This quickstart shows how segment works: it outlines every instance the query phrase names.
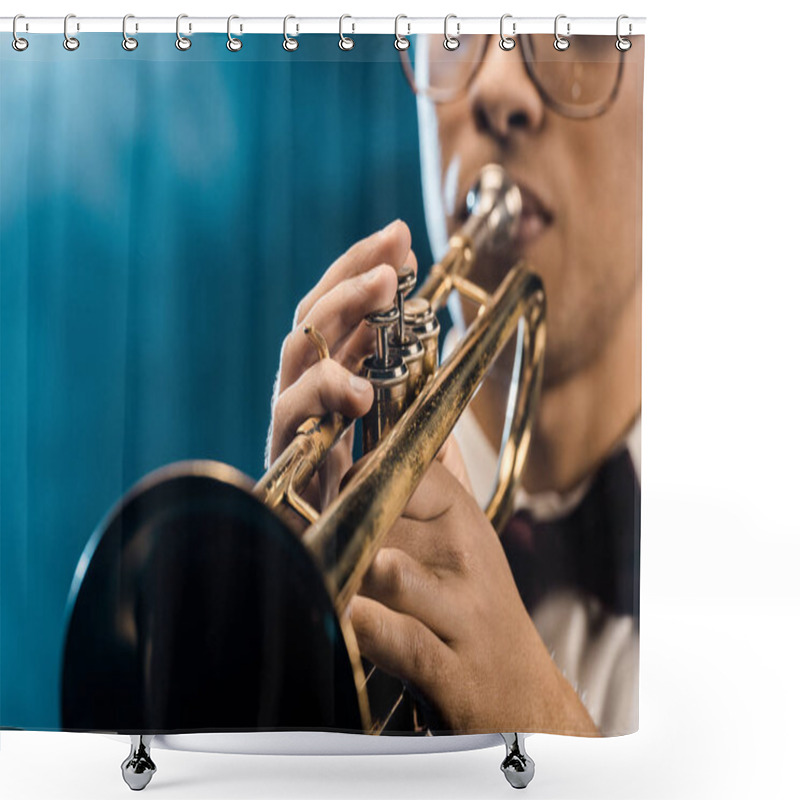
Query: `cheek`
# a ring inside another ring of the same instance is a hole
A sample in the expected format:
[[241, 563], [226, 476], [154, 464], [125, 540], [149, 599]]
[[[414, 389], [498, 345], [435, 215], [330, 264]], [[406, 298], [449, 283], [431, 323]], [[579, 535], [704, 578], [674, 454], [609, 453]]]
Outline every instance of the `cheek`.
[[573, 142], [571, 168], [565, 172], [564, 195], [568, 212], [565, 220], [569, 229], [566, 244], [570, 250], [578, 246], [585, 251], [606, 252], [611, 258], [619, 258], [630, 242], [638, 217], [640, 162], [636, 120], [625, 114], [596, 120], [598, 124], [581, 132], [580, 140]]
[[[623, 229], [638, 216], [637, 207], [641, 169], [641, 64], [633, 60], [626, 64], [619, 93], [614, 103], [606, 113], [592, 120], [574, 123], [563, 133], [572, 139], [570, 148], [573, 168], [570, 172], [572, 205], [579, 209], [582, 217], [599, 221], [609, 237], [624, 235]], [[603, 231], [595, 231], [602, 237]]]

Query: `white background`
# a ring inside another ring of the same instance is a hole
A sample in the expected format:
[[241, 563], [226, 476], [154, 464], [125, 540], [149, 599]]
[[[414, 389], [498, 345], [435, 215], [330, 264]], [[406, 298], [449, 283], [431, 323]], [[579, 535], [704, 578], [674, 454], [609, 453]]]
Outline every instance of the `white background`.
[[[797, 7], [675, 1], [663, 4], [570, 1], [569, 5], [511, 2], [501, 7], [486, 0], [347, 1], [346, 6], [303, 0], [269, 3], [236, 0], [236, 6], [198, 0], [181, 4], [140, 0], [135, 6], [109, 0], [69, 4], [24, 0], [2, 14], [107, 16], [134, 13], [141, 16], [314, 15], [498, 15], [647, 16], [644, 149], [644, 365], [640, 733], [617, 740], [590, 741], [541, 735], [528, 740], [538, 771], [527, 795], [542, 798], [781, 798], [798, 796], [798, 679], [800, 525], [796, 500], [800, 438], [796, 307], [800, 286], [795, 232], [798, 227], [798, 102]], [[511, 791], [499, 771], [502, 748], [470, 753], [392, 757], [303, 758], [207, 755], [154, 750], [159, 770], [146, 793], [163, 798], [345, 797], [350, 798], [509, 797]], [[0, 795], [4, 798], [129, 797], [118, 768], [128, 747], [105, 737], [58, 733], [3, 732], [0, 753]]]

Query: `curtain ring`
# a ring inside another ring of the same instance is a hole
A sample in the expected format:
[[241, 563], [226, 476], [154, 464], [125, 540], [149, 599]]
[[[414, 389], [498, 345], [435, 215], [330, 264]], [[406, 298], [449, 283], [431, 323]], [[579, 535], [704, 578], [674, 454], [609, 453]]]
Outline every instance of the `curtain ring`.
[[[340, 17], [339, 24], [339, 33], [340, 37], [339, 46], [342, 51], [350, 51], [354, 46], [354, 41], [352, 38], [344, 36], [343, 31], [343, 23], [345, 19], [352, 19], [351, 15], [345, 14]], [[351, 22], [354, 33], [355, 26]]]
[[[499, 46], [502, 50], [507, 51], [514, 49], [516, 43], [514, 39], [504, 34], [504, 23], [506, 19], [510, 18], [514, 15], [508, 14], [503, 14], [500, 20], [500, 37]], [[512, 22], [512, 35], [516, 35], [516, 24]]]
[[70, 18], [76, 18], [76, 14], [66, 14], [64, 21], [64, 39], [63, 46], [66, 50], [71, 51], [77, 50], [80, 44], [79, 40], [75, 37], [68, 36], [68, 22]]
[[445, 17], [444, 24], [444, 36], [443, 45], [446, 50], [453, 51], [459, 47], [460, 43], [459, 39], [457, 38], [460, 32], [460, 24], [457, 20], [456, 27], [456, 36], [451, 36], [448, 32], [448, 23], [450, 19], [457, 19], [457, 15], [453, 14], [449, 14]]
[[[625, 52], [631, 48], [632, 44], [630, 40], [622, 37], [620, 33], [620, 22], [624, 19], [629, 19], [628, 15], [621, 15], [617, 18], [616, 29], [617, 41], [615, 47], [621, 52]], [[629, 23], [629, 35], [632, 27]]]
[[127, 14], [123, 17], [122, 26], [122, 42], [121, 44], [122, 48], [129, 52], [135, 50], [139, 44], [137, 39], [127, 35], [126, 24], [127, 26], [127, 20], [135, 17], [131, 14]]
[[[394, 46], [399, 51], [403, 51], [408, 49], [410, 45], [410, 41], [406, 37], [399, 34], [399, 21], [402, 19], [407, 19], [407, 16], [400, 14], [395, 19], [395, 41]], [[406, 24], [408, 29], [407, 33], [410, 33], [410, 25]]]
[[190, 39], [181, 35], [180, 28], [180, 23], [181, 19], [188, 18], [188, 14], [179, 14], [176, 19], [176, 40], [175, 45], [178, 50], [185, 51], [189, 49], [192, 43]]
[[12, 35], [13, 33], [12, 45], [13, 49], [18, 52], [23, 52], [30, 45], [27, 39], [19, 37], [17, 33], [17, 21], [26, 17], [23, 15], [19, 14], [14, 16], [12, 24]]
[[227, 32], [228, 40], [226, 44], [227, 49], [232, 52], [237, 52], [242, 49], [243, 44], [242, 40], [231, 35], [231, 21], [240, 18], [236, 15], [232, 15], [228, 17], [227, 26]]
[[[296, 50], [298, 48], [299, 44], [298, 40], [289, 36], [287, 28], [289, 20], [294, 20], [297, 18], [291, 15], [287, 15], [284, 19], [283, 31], [284, 35], [283, 48], [287, 51], [291, 52]], [[296, 27], [297, 32], [299, 32], [299, 24]]]
[[[555, 37], [553, 45], [556, 50], [562, 52], [566, 50], [571, 45], [568, 39], [563, 37], [559, 32], [558, 27], [559, 20], [563, 19], [567, 19], [567, 15], [560, 14], [555, 17], [554, 30], [554, 35]], [[566, 26], [567, 36], [570, 36], [570, 22], [568, 21]]]

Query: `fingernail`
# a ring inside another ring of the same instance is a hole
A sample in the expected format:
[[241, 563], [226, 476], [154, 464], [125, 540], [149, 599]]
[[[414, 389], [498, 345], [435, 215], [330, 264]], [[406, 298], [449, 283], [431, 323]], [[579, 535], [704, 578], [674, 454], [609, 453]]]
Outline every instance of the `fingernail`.
[[343, 615], [345, 619], [350, 619], [352, 616], [352, 602], [348, 603], [344, 610], [344, 611]]
[[386, 225], [382, 230], [382, 232], [386, 232], [388, 231], [400, 221], [399, 218], [397, 218]]
[[354, 374], [350, 376], [349, 382], [352, 388], [359, 393], [362, 394], [372, 390], [372, 384], [364, 378], [363, 378]]

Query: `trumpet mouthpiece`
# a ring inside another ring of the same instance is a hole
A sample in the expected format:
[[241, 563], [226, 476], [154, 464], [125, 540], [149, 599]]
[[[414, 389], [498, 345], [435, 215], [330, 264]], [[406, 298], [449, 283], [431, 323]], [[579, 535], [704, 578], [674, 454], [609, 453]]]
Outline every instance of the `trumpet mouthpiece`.
[[519, 189], [502, 167], [496, 164], [489, 164], [482, 169], [477, 180], [469, 192], [467, 198], [467, 209], [470, 214], [466, 226], [478, 246], [485, 244], [491, 247], [503, 247], [514, 237], [518, 227], [522, 210], [522, 197]]

